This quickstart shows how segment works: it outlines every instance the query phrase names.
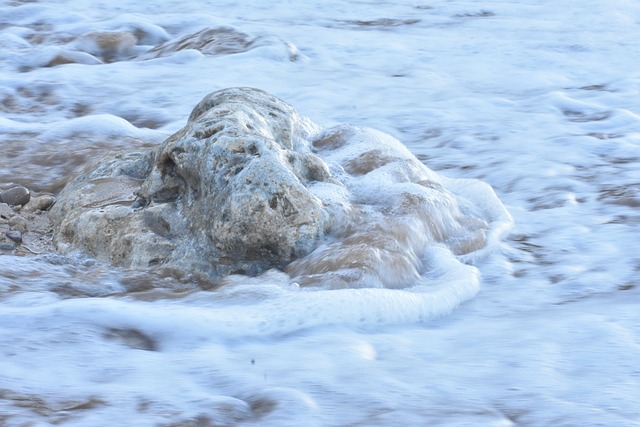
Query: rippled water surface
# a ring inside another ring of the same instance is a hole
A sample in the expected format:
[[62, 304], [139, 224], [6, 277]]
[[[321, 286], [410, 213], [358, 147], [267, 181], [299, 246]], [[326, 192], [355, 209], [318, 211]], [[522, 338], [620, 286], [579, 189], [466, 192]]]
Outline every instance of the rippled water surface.
[[[332, 246], [311, 265], [292, 264], [285, 272], [272, 270], [257, 278], [230, 276], [210, 290], [162, 271], [115, 268], [81, 255], [61, 255], [40, 249], [25, 236], [26, 249], [0, 252], [0, 425], [297, 426], [463, 426], [640, 426], [640, 254], [640, 73], [636, 65], [640, 44], [640, 5], [627, 1], [558, 1], [418, 2], [329, 1], [305, 4], [286, 2], [71, 2], [62, 5], [47, 1], [0, 1], [0, 190], [22, 183], [35, 192], [56, 194], [69, 179], [105, 155], [153, 148], [184, 125], [192, 109], [206, 94], [226, 87], [249, 86], [269, 91], [327, 130], [345, 123], [379, 130], [402, 142], [448, 191], [486, 222], [462, 222], [457, 239], [431, 246], [419, 257], [416, 281], [386, 287], [365, 276], [357, 287], [332, 286], [324, 277], [310, 286], [295, 278], [297, 268], [343, 261]], [[366, 242], [404, 250], [414, 239], [393, 237], [395, 223], [366, 211]], [[367, 186], [371, 197], [389, 198], [390, 175], [381, 175]], [[356, 175], [363, 164], [349, 163], [345, 169]], [[394, 269], [380, 282], [394, 284]]]

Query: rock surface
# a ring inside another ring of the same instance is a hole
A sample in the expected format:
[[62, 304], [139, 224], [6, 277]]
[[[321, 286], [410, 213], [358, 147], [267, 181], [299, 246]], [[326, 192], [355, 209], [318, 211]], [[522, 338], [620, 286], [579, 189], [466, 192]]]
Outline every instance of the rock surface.
[[443, 251], [463, 261], [472, 261], [501, 231], [501, 224], [510, 224], [510, 217], [488, 185], [472, 180], [448, 180], [431, 171], [397, 140], [380, 132], [345, 125], [323, 131], [278, 98], [256, 89], [233, 88], [211, 93], [194, 108], [185, 127], [151, 151], [136, 152], [105, 159], [67, 185], [50, 210], [56, 248], [63, 253], [78, 251], [120, 266], [167, 269], [171, 274], [209, 284], [230, 282], [229, 274], [256, 275], [275, 268], [285, 272], [297, 283], [331, 288], [376, 287], [401, 288], [415, 285]]

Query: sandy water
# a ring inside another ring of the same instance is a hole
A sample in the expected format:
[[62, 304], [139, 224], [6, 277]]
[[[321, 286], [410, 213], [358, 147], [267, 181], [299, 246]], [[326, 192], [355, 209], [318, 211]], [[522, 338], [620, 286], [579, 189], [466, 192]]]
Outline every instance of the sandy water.
[[[640, 227], [640, 76], [635, 58], [640, 50], [640, 6], [628, 1], [538, 1], [530, 5], [517, 2], [325, 2], [321, 4], [202, 2], [171, 4], [124, 1], [99, 3], [0, 2], [0, 184], [22, 183], [38, 191], [55, 191], [87, 164], [109, 153], [153, 146], [184, 125], [192, 107], [207, 93], [229, 86], [253, 86], [272, 92], [324, 127], [347, 123], [382, 130], [401, 141], [434, 172], [453, 179], [477, 179], [490, 184], [515, 220], [511, 235], [496, 243], [491, 254], [473, 265], [441, 262], [435, 278], [440, 285], [466, 284], [467, 294], [451, 301], [386, 289], [313, 292], [298, 289], [277, 271], [258, 280], [239, 279], [212, 293], [147, 272], [118, 270], [88, 259], [50, 255], [27, 257], [0, 255], [0, 425], [363, 425], [438, 425], [628, 426], [640, 425], [640, 316], [638, 312], [640, 257], [637, 250]], [[154, 47], [212, 27], [223, 41], [204, 53], [194, 50], [148, 54]], [[95, 33], [112, 36], [101, 46]]]

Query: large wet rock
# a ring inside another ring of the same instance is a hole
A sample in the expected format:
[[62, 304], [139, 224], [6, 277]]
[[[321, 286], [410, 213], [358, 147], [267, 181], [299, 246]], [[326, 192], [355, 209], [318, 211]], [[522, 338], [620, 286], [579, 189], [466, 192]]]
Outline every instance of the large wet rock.
[[241, 53], [260, 48], [266, 48], [272, 50], [272, 56], [295, 61], [299, 59], [299, 53], [295, 45], [272, 36], [267, 35], [253, 36], [231, 27], [217, 27], [203, 29], [195, 33], [186, 35], [176, 40], [172, 40], [157, 46], [138, 56], [138, 59], [145, 60], [169, 56], [179, 51], [188, 50], [196, 50], [205, 55], [217, 56]]
[[474, 180], [449, 180], [431, 171], [397, 140], [377, 131], [347, 125], [324, 130], [298, 115], [292, 107], [261, 90], [237, 88], [214, 92], [203, 99], [193, 110], [186, 126], [154, 150], [127, 154], [106, 159], [67, 185], [51, 210], [56, 248], [65, 253], [76, 251], [122, 266], [164, 268], [210, 283], [230, 274], [257, 275], [273, 267], [283, 271], [300, 285], [318, 285], [331, 288], [375, 287], [402, 288], [420, 284], [422, 279], [449, 262], [471, 262], [494, 244], [512, 220], [489, 186]]
[[56, 225], [55, 242], [61, 252], [81, 251], [100, 259], [124, 266], [162, 266], [214, 279], [231, 273], [256, 274], [273, 267], [280, 268], [313, 250], [327, 229], [329, 214], [323, 202], [311, 189], [315, 182], [323, 181], [337, 187], [342, 185], [332, 180], [327, 165], [310, 150], [307, 141], [315, 129], [311, 123], [303, 119], [287, 104], [264, 92], [254, 89], [239, 88], [220, 91], [207, 96], [194, 109], [185, 127], [165, 141], [158, 149], [150, 152], [132, 153], [104, 161], [66, 186], [50, 213]]

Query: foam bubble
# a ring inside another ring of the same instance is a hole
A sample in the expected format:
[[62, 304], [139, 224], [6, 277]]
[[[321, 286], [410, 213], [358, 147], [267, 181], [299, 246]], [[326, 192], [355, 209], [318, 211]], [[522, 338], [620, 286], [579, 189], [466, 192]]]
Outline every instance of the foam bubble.
[[[343, 125], [323, 132], [312, 144], [315, 152], [328, 162], [335, 175], [344, 185], [343, 192], [336, 191], [329, 203], [340, 215], [325, 243], [307, 256], [290, 264], [285, 270], [303, 286], [318, 286], [330, 289], [355, 288], [384, 288], [397, 289], [414, 287], [439, 263], [431, 259], [434, 248], [448, 252], [462, 261], [470, 262], [495, 249], [499, 239], [509, 228], [512, 222], [510, 216], [489, 186], [475, 180], [457, 180], [443, 178], [418, 161], [399, 141], [378, 131]], [[449, 263], [453, 269], [462, 268]]]

